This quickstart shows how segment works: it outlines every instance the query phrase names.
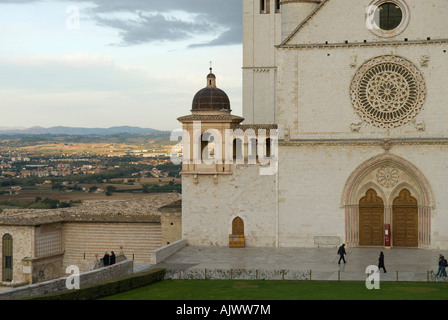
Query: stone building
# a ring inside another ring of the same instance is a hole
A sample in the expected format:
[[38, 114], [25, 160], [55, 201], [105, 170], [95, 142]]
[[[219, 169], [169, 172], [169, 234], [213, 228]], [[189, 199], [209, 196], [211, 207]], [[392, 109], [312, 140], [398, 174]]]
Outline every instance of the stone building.
[[[151, 194], [145, 197], [128, 200], [98, 200], [84, 201], [82, 205], [74, 207], [49, 210], [26, 210], [12, 209], [4, 210], [0, 215], [0, 249], [2, 253], [2, 263], [1, 268], [2, 282], [27, 283], [35, 283], [68, 275], [64, 272], [69, 265], [76, 265], [81, 273], [87, 271], [107, 252], [113, 251], [117, 256], [121, 254], [135, 263], [149, 264], [151, 251], [181, 238], [180, 216], [178, 206], [179, 194], [173, 193], [165, 194]], [[158, 209], [175, 203], [169, 215], [163, 213]]]
[[[216, 85], [216, 77], [211, 71], [207, 78], [207, 86], [194, 96], [191, 114], [179, 118], [184, 130], [183, 189], [183, 235], [191, 245], [309, 247], [345, 243], [351, 246], [370, 246], [440, 248], [448, 248], [448, 197], [443, 196], [448, 187], [448, 96], [445, 88], [448, 76], [448, 0], [243, 0], [243, 117], [232, 115], [228, 97]], [[241, 164], [235, 160], [241, 145]]]

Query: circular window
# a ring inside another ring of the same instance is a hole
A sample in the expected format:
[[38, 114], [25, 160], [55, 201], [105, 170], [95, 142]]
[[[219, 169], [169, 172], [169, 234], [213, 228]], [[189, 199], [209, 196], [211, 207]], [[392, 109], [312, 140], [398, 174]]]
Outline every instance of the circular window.
[[426, 97], [426, 87], [423, 77], [417, 68], [410, 62], [405, 59], [395, 56], [385, 56], [372, 59], [366, 62], [357, 72], [351, 84], [351, 99], [355, 110], [361, 119], [377, 127], [384, 128], [392, 128], [401, 126], [414, 119], [422, 108]]
[[387, 2], [379, 6], [375, 13], [375, 21], [381, 30], [392, 30], [397, 28], [400, 24], [402, 20], [403, 16], [402, 11], [398, 5], [394, 3]]
[[374, 0], [366, 11], [366, 25], [369, 30], [376, 35], [382, 37], [393, 37], [399, 35], [407, 27], [409, 20], [409, 10], [406, 4], [401, 0]]

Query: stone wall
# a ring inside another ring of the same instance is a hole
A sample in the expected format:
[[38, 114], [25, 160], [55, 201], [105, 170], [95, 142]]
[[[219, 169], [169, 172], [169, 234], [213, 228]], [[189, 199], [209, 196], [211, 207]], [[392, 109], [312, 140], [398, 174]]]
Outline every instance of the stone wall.
[[[0, 230], [0, 239], [4, 237], [5, 234], [11, 234], [13, 241], [13, 279], [16, 284], [28, 282], [23, 272], [23, 264], [22, 260], [27, 257], [33, 257], [33, 248], [34, 228], [29, 226], [3, 226]], [[3, 252], [3, 241], [0, 241], [0, 252]], [[0, 270], [3, 274], [3, 264], [0, 264]]]
[[260, 165], [237, 165], [232, 175], [198, 175], [197, 180], [191, 175], [182, 175], [183, 190], [182, 211], [183, 235], [188, 241], [189, 245], [229, 246], [229, 236], [232, 232], [232, 220], [239, 216], [244, 221], [244, 231], [246, 246], [275, 246], [277, 237], [276, 228], [277, 223], [276, 218], [276, 175], [260, 175]]
[[64, 249], [65, 251], [63, 265], [77, 265], [83, 271], [88, 271], [95, 259], [96, 254], [101, 259], [107, 251], [110, 254], [113, 250], [116, 255], [122, 250], [127, 258], [137, 263], [149, 264], [151, 251], [161, 246], [161, 228], [160, 224], [142, 223], [80, 223], [72, 222], [64, 224]]
[[[18, 299], [32, 296], [36, 296], [66, 290], [66, 281], [68, 277], [63, 277], [61, 278], [55, 279], [39, 283], [16, 288], [9, 290], [0, 293], [0, 300]], [[133, 261], [126, 261], [120, 262], [114, 265], [87, 272], [80, 274], [80, 287], [86, 286], [92, 284], [111, 280], [133, 274]]]
[[178, 251], [187, 245], [187, 241], [186, 239], [183, 239], [179, 240], [164, 246], [155, 250], [151, 253], [151, 257], [150, 264], [154, 265], [160, 263], [170, 256]]

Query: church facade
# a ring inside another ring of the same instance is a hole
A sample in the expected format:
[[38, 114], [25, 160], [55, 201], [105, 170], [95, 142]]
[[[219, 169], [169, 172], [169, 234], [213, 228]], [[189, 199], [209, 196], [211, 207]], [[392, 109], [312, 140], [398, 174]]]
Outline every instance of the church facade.
[[448, 187], [448, 95], [446, 89], [448, 74], [448, 0], [243, 0], [243, 117], [232, 115], [229, 101], [224, 92], [216, 87], [216, 77], [211, 71], [207, 78], [207, 86], [194, 97], [191, 115], [178, 118], [189, 138], [183, 140], [184, 148], [183, 171], [182, 220], [183, 236], [193, 245], [297, 247], [334, 245], [437, 248], [448, 248], [448, 197], [444, 195]]

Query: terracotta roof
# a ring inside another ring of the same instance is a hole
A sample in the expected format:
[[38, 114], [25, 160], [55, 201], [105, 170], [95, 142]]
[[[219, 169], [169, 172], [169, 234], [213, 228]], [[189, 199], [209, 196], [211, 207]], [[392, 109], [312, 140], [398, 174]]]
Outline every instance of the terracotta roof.
[[0, 225], [30, 225], [28, 226], [61, 222], [119, 222], [138, 223], [142, 222], [149, 223], [159, 223], [161, 214], [157, 209], [180, 199], [181, 195], [177, 193], [162, 193], [160, 194], [151, 194], [145, 197], [129, 200], [88, 200], [83, 202], [82, 205], [68, 208], [54, 209], [7, 209], [0, 213]]
[[177, 211], [181, 211], [182, 207], [182, 200], [180, 199], [178, 200], [177, 200], [164, 206], [159, 208], [158, 210], [161, 211], [170, 211], [174, 210]]

